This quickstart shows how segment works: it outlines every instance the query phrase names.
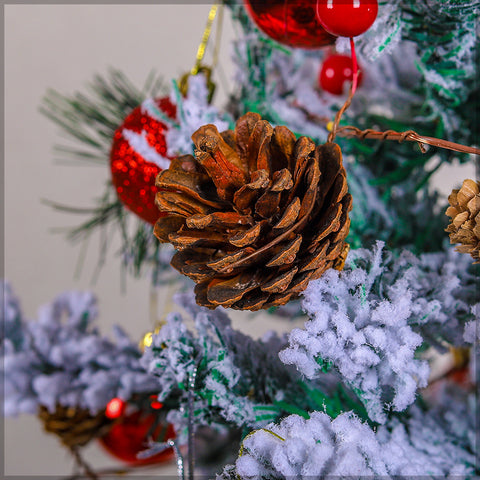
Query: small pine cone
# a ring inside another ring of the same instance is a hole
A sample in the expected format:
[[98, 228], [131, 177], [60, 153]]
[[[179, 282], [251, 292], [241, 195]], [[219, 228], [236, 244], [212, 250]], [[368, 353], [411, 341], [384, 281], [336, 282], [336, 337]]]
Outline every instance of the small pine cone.
[[331, 142], [317, 147], [308, 137], [297, 137], [284, 126], [273, 127], [257, 114], [249, 113], [238, 119], [235, 131], [228, 130], [220, 134], [214, 125], [203, 126], [191, 136], [195, 146], [195, 157], [188, 155], [174, 159], [168, 169], [157, 176], [157, 206], [168, 215], [159, 219], [155, 226], [155, 234], [161, 242], [170, 242], [178, 251], [172, 259], [172, 266], [196, 282], [196, 302], [211, 309], [220, 306], [243, 310], [256, 310], [285, 304], [305, 289], [309, 281], [318, 278], [329, 268], [342, 265], [347, 249], [345, 242], [350, 223], [348, 216], [352, 200], [347, 188], [346, 175], [339, 146]]
[[451, 216], [451, 221], [446, 230], [450, 235], [450, 242], [454, 244], [458, 243], [456, 250], [462, 253], [469, 253], [475, 261], [474, 263], [480, 263], [480, 183], [470, 179], [465, 179], [461, 188], [453, 190], [448, 198], [450, 205], [446, 211], [446, 215]]
[[62, 443], [67, 447], [72, 448], [85, 445], [95, 438], [104, 435], [110, 427], [112, 423], [105, 415], [103, 410], [93, 417], [88, 410], [72, 407], [68, 407], [57, 405], [55, 412], [51, 413], [46, 407], [41, 406], [39, 410], [38, 415], [43, 424], [45, 431], [57, 435]]

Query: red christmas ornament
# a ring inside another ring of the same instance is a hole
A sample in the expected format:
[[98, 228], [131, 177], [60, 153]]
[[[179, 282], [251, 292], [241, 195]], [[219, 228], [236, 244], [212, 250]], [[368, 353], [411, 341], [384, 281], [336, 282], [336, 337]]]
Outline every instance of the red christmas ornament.
[[105, 409], [105, 416], [110, 419], [115, 419], [121, 417], [124, 413], [126, 407], [126, 403], [122, 400], [119, 398], [112, 398], [114, 399], [110, 400]]
[[[339, 95], [344, 94], [345, 82], [353, 80], [353, 65], [352, 58], [346, 55], [334, 54], [325, 59], [319, 74], [319, 84], [322, 89], [332, 94]], [[358, 78], [358, 85], [360, 85], [362, 78], [361, 72]]]
[[284, 0], [245, 0], [246, 7], [249, 12], [251, 17], [258, 27], [266, 34], [273, 39], [283, 44], [294, 47], [310, 49], [314, 49], [334, 43], [335, 37], [326, 32], [319, 22], [316, 16], [316, 0], [296, 0], [292, 1]]
[[151, 395], [150, 398], [151, 402], [150, 403], [150, 407], [155, 410], [158, 410], [162, 408], [163, 406], [163, 404], [157, 400], [157, 396], [155, 395]]
[[124, 122], [115, 132], [110, 157], [110, 162], [112, 177], [112, 182], [116, 189], [118, 197], [125, 206], [144, 220], [153, 225], [161, 214], [155, 204], [155, 196], [156, 192], [155, 179], [158, 173], [169, 166], [165, 136], [168, 127], [161, 119], [161, 114], [172, 119], [176, 118], [176, 106], [170, 102], [168, 96], [154, 100], [147, 100], [140, 106], [134, 109], [126, 118]]
[[118, 423], [114, 423], [107, 433], [99, 439], [100, 444], [112, 455], [116, 458], [130, 464], [136, 466], [162, 463], [170, 460], [173, 456], [173, 452], [170, 448], [152, 457], [141, 459], [137, 458], [138, 453], [148, 448], [148, 443], [149, 439], [159, 442], [166, 441], [175, 437], [175, 433], [172, 425], [161, 422], [157, 424], [158, 416], [149, 412], [137, 411], [132, 414], [126, 415], [120, 418]]
[[348, 37], [354, 37], [367, 31], [374, 22], [376, 18], [378, 10], [378, 5], [377, 0], [317, 0], [317, 17], [320, 23], [327, 31], [333, 35]]

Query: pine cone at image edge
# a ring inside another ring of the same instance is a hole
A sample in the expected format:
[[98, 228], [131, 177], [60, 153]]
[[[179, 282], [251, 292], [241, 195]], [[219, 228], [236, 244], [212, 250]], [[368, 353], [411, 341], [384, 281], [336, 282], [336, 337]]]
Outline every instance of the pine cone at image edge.
[[235, 129], [219, 133], [214, 125], [203, 126], [192, 135], [196, 156], [186, 155], [173, 159], [168, 170], [159, 173], [156, 183], [159, 190], [156, 197], [157, 207], [168, 215], [158, 219], [153, 232], [161, 242], [170, 243], [177, 249], [171, 263], [173, 267], [196, 282], [196, 303], [213, 309], [219, 306], [242, 310], [255, 310], [283, 305], [300, 294], [311, 280], [319, 278], [328, 268], [342, 268], [348, 245], [344, 242], [351, 224], [347, 213], [351, 210], [352, 198], [348, 191], [340, 147], [332, 142], [317, 146], [307, 137], [298, 138], [285, 126], [273, 127], [256, 113], [248, 113], [237, 121]]
[[470, 179], [465, 179], [460, 189], [454, 189], [448, 198], [450, 205], [446, 211], [446, 215], [451, 217], [451, 221], [446, 230], [449, 234], [451, 244], [458, 244], [456, 250], [462, 253], [469, 253], [475, 261], [473, 263], [480, 263], [480, 183]]

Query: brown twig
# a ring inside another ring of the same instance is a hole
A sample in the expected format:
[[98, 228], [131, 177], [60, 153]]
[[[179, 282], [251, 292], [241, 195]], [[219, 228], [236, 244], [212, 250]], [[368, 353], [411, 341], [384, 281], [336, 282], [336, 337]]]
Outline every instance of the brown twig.
[[79, 452], [78, 447], [72, 446], [70, 450], [78, 466], [82, 468], [84, 470], [86, 477], [92, 480], [98, 480], [99, 478], [97, 474], [93, 471], [89, 465], [82, 457]]
[[[97, 478], [100, 479], [105, 476], [107, 477], [112, 476], [116, 477], [119, 476], [124, 476], [128, 473], [134, 470], [131, 468], [118, 469], [114, 468], [105, 468], [107, 469], [97, 470], [96, 472]], [[84, 472], [66, 477], [64, 480], [78, 480], [91, 479], [91, 477]], [[137, 467], [135, 470], [139, 469]]]
[[327, 140], [329, 142], [333, 142], [336, 136], [341, 118], [350, 105], [353, 98], [354, 93], [353, 88], [353, 82], [350, 86], [349, 93], [347, 99], [341, 108], [337, 113], [334, 120], [332, 128]]
[[337, 113], [334, 120], [332, 128], [327, 140], [329, 142], [333, 142], [337, 133], [340, 121], [343, 114], [350, 106], [357, 87], [358, 81], [358, 77], [359, 73], [358, 68], [356, 57], [354, 42], [353, 38], [350, 38], [350, 43], [352, 59], [353, 71], [353, 77], [352, 82], [350, 85], [348, 96], [344, 104], [341, 108]]
[[354, 79], [350, 87], [348, 96], [344, 104], [337, 113], [334, 120], [332, 128], [327, 140], [329, 142], [333, 142], [337, 134], [344, 137], [356, 137], [362, 139], [391, 140], [400, 142], [407, 141], [417, 142], [422, 153], [426, 152], [425, 145], [430, 145], [458, 152], [480, 155], [480, 148], [466, 146], [441, 139], [430, 137], [421, 136], [412, 130], [401, 132], [390, 130], [383, 132], [367, 129], [363, 131], [356, 127], [350, 126], [338, 127], [343, 114], [351, 104], [356, 88], [357, 72], [355, 51], [353, 39], [350, 39], [352, 58], [354, 65]]
[[[393, 130], [388, 130], [383, 132], [370, 129], [362, 130], [353, 126], [347, 126], [339, 127], [339, 123], [344, 112], [350, 105], [353, 96], [350, 89], [349, 97], [341, 109], [337, 113], [327, 141], [333, 142], [336, 136], [351, 138], [355, 137], [360, 139], [391, 140], [400, 142], [407, 141], [417, 142], [422, 153], [426, 152], [425, 144], [463, 153], [480, 155], [480, 149], [475, 147], [471, 147], [441, 139], [426, 136], [422, 136], [412, 130], [401, 132], [397, 132]], [[303, 111], [306, 115], [308, 120], [323, 125], [328, 124], [328, 119], [325, 117], [319, 117], [307, 111], [307, 109], [297, 104], [295, 106]]]
[[480, 155], [480, 149], [475, 147], [471, 147], [444, 140], [431, 137], [422, 136], [412, 130], [401, 132], [397, 132], [392, 130], [388, 130], [384, 132], [376, 131], [371, 129], [361, 130], [359, 128], [352, 126], [345, 126], [336, 129], [336, 134], [343, 137], [354, 137], [362, 139], [391, 140], [400, 142], [407, 141], [417, 142], [423, 154], [426, 152], [425, 145], [429, 145], [464, 153]]

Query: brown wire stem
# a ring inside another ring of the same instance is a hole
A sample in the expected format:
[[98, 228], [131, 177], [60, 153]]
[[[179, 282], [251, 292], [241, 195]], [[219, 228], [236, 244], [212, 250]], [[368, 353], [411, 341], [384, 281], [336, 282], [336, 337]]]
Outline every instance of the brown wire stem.
[[[117, 468], [107, 468], [100, 470], [96, 471], [97, 478], [100, 479], [104, 477], [104, 476], [109, 477], [113, 477], [124, 476], [130, 472], [132, 472], [134, 469], [130, 468], [119, 469]], [[86, 479], [90, 480], [92, 478], [85, 473], [75, 474], [65, 478], [64, 480], [82, 480]], [[135, 467], [136, 471], [141, 467]]]
[[353, 39], [350, 39], [352, 58], [354, 65], [354, 80], [350, 86], [349, 93], [345, 103], [337, 113], [335, 117], [331, 131], [328, 137], [328, 142], [333, 142], [337, 134], [343, 137], [356, 137], [362, 139], [391, 140], [400, 142], [407, 141], [416, 142], [423, 154], [427, 151], [425, 145], [429, 145], [446, 149], [458, 152], [480, 155], [480, 149], [475, 147], [471, 147], [444, 140], [431, 137], [421, 136], [414, 131], [410, 130], [403, 132], [397, 132], [392, 130], [388, 130], [384, 132], [377, 131], [370, 129], [362, 130], [353, 126], [338, 127], [343, 114], [351, 104], [356, 88], [356, 82], [358, 73], [356, 63], [356, 59], [354, 43]]
[[327, 140], [329, 142], [333, 142], [336, 136], [339, 126], [340, 121], [343, 114], [349, 107], [353, 98], [354, 93], [353, 88], [353, 82], [350, 86], [349, 93], [347, 99], [344, 104], [335, 116], [332, 128]]
[[[475, 147], [466, 146], [441, 139], [420, 135], [414, 131], [410, 130], [403, 132], [397, 132], [393, 130], [389, 130], [382, 132], [371, 129], [361, 130], [357, 127], [351, 126], [338, 127], [337, 124], [333, 138], [337, 135], [344, 137], [355, 137], [360, 139], [391, 140], [400, 142], [407, 141], [416, 142], [424, 154], [426, 151], [425, 145], [430, 145], [458, 152], [480, 155], [480, 149]], [[331, 136], [334, 131], [333, 129], [329, 136], [329, 142]], [[346, 109], [342, 107], [343, 111]], [[339, 112], [343, 113], [341, 109]]]
[[84, 460], [79, 451], [78, 447], [72, 446], [70, 450], [78, 466], [84, 470], [86, 477], [92, 480], [98, 480], [98, 476], [91, 468], [88, 463]]
[[328, 142], [333, 142], [337, 133], [340, 121], [343, 114], [350, 106], [357, 87], [358, 76], [359, 74], [358, 67], [356, 59], [355, 47], [353, 38], [350, 38], [350, 43], [352, 58], [353, 67], [354, 71], [353, 74], [353, 80], [350, 85], [349, 92], [348, 96], [344, 104], [341, 108], [337, 113], [334, 120], [333, 124], [332, 129], [328, 137]]

